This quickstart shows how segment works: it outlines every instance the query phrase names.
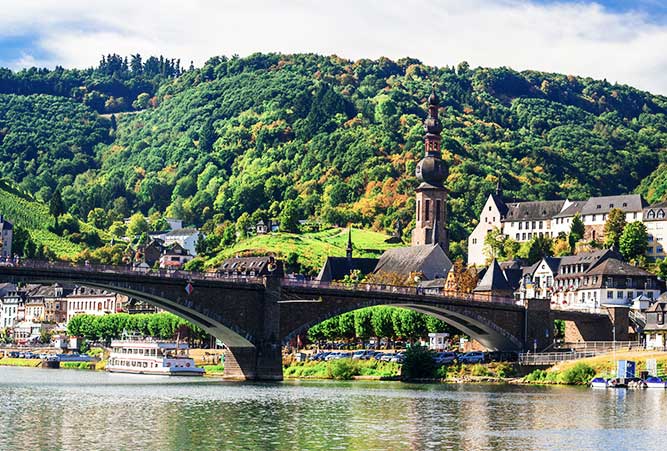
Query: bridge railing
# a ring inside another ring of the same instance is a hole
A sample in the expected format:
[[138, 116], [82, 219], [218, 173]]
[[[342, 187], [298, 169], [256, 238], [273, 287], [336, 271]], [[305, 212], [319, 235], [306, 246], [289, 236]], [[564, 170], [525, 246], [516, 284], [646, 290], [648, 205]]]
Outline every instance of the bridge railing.
[[84, 273], [89, 272], [124, 274], [141, 275], [159, 278], [171, 278], [191, 280], [222, 280], [234, 282], [261, 283], [264, 281], [261, 277], [227, 275], [215, 272], [204, 272], [190, 271], [178, 269], [147, 269], [128, 266], [118, 265], [86, 264], [78, 264], [66, 262], [53, 262], [37, 260], [24, 260], [18, 266], [23, 268], [42, 269], [57, 269]]
[[[27, 268], [40, 269], [58, 269], [85, 273], [90, 272], [139, 275], [158, 278], [173, 278], [191, 280], [214, 280], [247, 283], [263, 283], [263, 277], [229, 275], [217, 272], [200, 272], [175, 269], [152, 269], [118, 265], [106, 265], [86, 263], [80, 264], [65, 262], [53, 262], [37, 260], [24, 260], [18, 266]], [[345, 290], [357, 292], [374, 292], [437, 297], [461, 301], [485, 302], [509, 305], [523, 305], [523, 302], [514, 298], [476, 293], [467, 293], [452, 291], [444, 291], [437, 293], [415, 286], [401, 286], [385, 284], [326, 282], [314, 280], [304, 280], [292, 278], [283, 278], [281, 282], [283, 286], [322, 289], [330, 289]]]
[[598, 353], [594, 351], [583, 351], [581, 352], [564, 352], [542, 353], [520, 353], [518, 361], [520, 365], [551, 365], [566, 361], [568, 361], [597, 356]]
[[599, 353], [604, 352], [608, 352], [614, 350], [635, 350], [642, 349], [643, 347], [642, 343], [638, 341], [588, 341], [586, 342], [568, 342], [562, 343], [561, 347], [564, 348], [571, 349], [578, 352], [595, 352]]
[[452, 291], [445, 291], [438, 293], [434, 293], [417, 286], [400, 286], [385, 284], [355, 283], [331, 282], [325, 282], [313, 280], [302, 280], [285, 278], [283, 281], [283, 286], [345, 290], [357, 292], [379, 292], [412, 295], [418, 295], [449, 298], [459, 300], [463, 300], [481, 302], [489, 302], [510, 305], [523, 305], [522, 301], [519, 301], [511, 297], [494, 296], [476, 293], [467, 293]]

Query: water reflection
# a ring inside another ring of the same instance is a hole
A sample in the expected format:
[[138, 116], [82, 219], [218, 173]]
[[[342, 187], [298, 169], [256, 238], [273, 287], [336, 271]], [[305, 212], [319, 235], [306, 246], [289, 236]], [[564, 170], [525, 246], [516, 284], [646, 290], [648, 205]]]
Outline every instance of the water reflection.
[[667, 435], [663, 414], [667, 394], [661, 390], [628, 391], [559, 387], [471, 386], [417, 385], [382, 382], [375, 383], [287, 382], [280, 384], [236, 384], [207, 379], [157, 378], [59, 370], [55, 371], [0, 367], [0, 450], [338, 450], [390, 451], [409, 450], [564, 450], [662, 450]]

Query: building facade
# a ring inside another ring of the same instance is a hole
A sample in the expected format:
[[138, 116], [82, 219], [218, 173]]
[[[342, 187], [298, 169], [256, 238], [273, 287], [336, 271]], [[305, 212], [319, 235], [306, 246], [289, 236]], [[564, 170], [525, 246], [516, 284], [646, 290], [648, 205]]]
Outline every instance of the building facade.
[[87, 314], [100, 316], [107, 314], [115, 313], [119, 311], [120, 297], [118, 294], [109, 292], [102, 290], [85, 287], [76, 287], [71, 295], [66, 297], [67, 304], [66, 311], [67, 323], [74, 316], [80, 314]]

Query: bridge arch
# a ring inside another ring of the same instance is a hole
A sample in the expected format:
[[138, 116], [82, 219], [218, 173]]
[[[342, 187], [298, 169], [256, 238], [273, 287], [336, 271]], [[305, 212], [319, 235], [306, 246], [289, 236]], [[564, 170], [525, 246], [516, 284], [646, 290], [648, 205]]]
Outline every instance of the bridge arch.
[[454, 307], [440, 306], [429, 303], [407, 302], [385, 302], [381, 303], [369, 301], [371, 302], [361, 302], [351, 305], [326, 311], [287, 331], [282, 338], [283, 345], [288, 343], [298, 335], [305, 333], [308, 329], [322, 322], [340, 315], [367, 307], [382, 306], [388, 306], [408, 309], [434, 317], [459, 330], [477, 341], [490, 350], [519, 350], [523, 347], [521, 340], [487, 319], [471, 310], [460, 307]]
[[[223, 318], [219, 316], [215, 317], [214, 312], [200, 312], [186, 302], [180, 303], [164, 297], [126, 287], [110, 284], [81, 280], [70, 280], [66, 282], [81, 286], [100, 289], [120, 294], [143, 301], [156, 307], [163, 309], [196, 325], [221, 341], [228, 347], [247, 348], [254, 348], [255, 345], [251, 342], [252, 336], [235, 325], [229, 323]], [[41, 278], [37, 280], [31, 280], [30, 283], [41, 284], [51, 284], [64, 281], [56, 278], [50, 279]]]

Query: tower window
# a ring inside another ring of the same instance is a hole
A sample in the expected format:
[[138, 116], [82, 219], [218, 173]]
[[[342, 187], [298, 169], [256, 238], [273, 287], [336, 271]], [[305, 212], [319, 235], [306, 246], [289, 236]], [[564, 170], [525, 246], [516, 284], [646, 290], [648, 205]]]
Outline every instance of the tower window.
[[425, 200], [425, 206], [424, 219], [425, 221], [429, 221], [430, 219], [430, 200]]
[[441, 218], [441, 202], [440, 200], [436, 200], [436, 209], [434, 217], [437, 221], [438, 220]]
[[421, 209], [421, 201], [417, 201], [417, 221], [421, 220], [420, 219], [421, 213], [420, 215]]

